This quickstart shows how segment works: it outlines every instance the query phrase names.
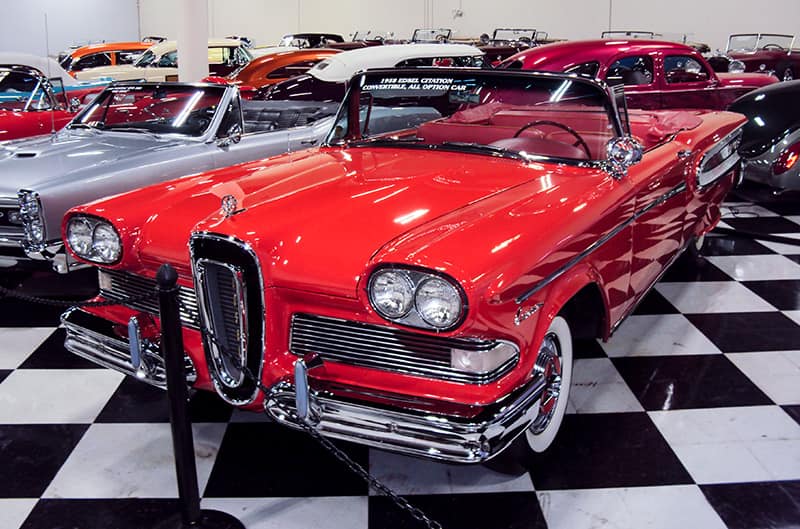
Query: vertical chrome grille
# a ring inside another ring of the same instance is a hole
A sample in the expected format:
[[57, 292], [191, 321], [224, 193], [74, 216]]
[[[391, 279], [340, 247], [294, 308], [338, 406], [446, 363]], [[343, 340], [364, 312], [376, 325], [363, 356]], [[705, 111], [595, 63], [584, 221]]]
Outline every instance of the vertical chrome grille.
[[247, 346], [246, 324], [247, 320], [247, 301], [245, 297], [246, 287], [243, 270], [233, 265], [209, 259], [199, 259], [195, 265], [197, 285], [201, 303], [201, 319], [203, 328], [210, 340], [209, 347], [212, 360], [219, 379], [225, 386], [234, 388], [239, 386], [245, 377], [241, 367], [246, 364]]

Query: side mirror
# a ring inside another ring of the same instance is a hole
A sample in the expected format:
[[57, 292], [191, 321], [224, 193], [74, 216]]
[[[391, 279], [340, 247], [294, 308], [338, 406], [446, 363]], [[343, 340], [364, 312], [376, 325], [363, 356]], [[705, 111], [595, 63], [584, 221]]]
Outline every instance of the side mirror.
[[627, 171], [629, 167], [641, 161], [643, 153], [643, 148], [641, 144], [631, 136], [624, 136], [622, 137], [616, 137], [608, 141], [606, 148], [606, 170], [612, 177], [618, 180], [627, 175]]
[[241, 141], [242, 133], [241, 124], [237, 123], [233, 125], [228, 129], [227, 136], [219, 138], [217, 141], [217, 145], [221, 148], [228, 147], [233, 144], [237, 144]]

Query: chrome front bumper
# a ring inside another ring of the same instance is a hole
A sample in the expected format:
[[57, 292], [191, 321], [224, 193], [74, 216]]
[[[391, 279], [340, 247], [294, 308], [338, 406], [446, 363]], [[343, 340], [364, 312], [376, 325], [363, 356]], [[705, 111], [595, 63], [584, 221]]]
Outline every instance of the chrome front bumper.
[[[310, 414], [306, 421], [327, 437], [341, 439], [391, 451], [443, 461], [463, 463], [478, 463], [492, 458], [526, 430], [538, 414], [538, 403], [545, 386], [544, 378], [538, 377], [509, 399], [484, 412], [482, 418], [470, 420], [427, 413], [389, 409], [363, 403], [356, 403], [338, 398], [331, 394], [309, 391]], [[295, 405], [296, 393], [294, 385], [283, 381], [272, 388], [264, 403], [265, 410], [277, 422], [295, 428], [301, 428]]]
[[[66, 330], [65, 349], [94, 363], [126, 374], [163, 389], [166, 389], [166, 378], [163, 361], [158, 344], [148, 343], [142, 352], [148, 359], [148, 369], [136, 369], [132, 364], [128, 340], [119, 337], [114, 331], [114, 323], [83, 311], [78, 308], [71, 308], [60, 317]], [[189, 357], [185, 355], [186, 376], [188, 384], [192, 384], [197, 379], [195, 368]]]

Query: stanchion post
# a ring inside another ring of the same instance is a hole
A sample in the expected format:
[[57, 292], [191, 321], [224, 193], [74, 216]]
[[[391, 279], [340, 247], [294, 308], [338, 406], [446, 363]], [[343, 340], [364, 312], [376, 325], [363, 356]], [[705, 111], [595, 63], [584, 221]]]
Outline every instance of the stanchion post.
[[161, 333], [161, 352], [164, 358], [170, 416], [180, 509], [180, 518], [173, 517], [158, 525], [158, 529], [244, 529], [243, 524], [233, 516], [221, 511], [201, 510], [194, 451], [193, 435], [188, 410], [188, 393], [185, 369], [181, 322], [180, 321], [177, 273], [173, 267], [165, 263], [158, 270], [156, 279], [158, 287]]

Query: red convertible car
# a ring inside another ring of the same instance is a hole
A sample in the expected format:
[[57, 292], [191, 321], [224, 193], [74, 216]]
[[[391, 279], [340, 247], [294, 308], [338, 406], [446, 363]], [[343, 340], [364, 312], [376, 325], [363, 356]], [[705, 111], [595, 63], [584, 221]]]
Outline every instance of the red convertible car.
[[716, 70], [729, 71], [768, 72], [773, 73], [785, 82], [795, 79], [800, 73], [800, 48], [795, 47], [796, 40], [795, 35], [755, 33], [753, 34], [734, 34], [729, 36], [727, 47], [725, 55], [713, 57], [710, 61]]
[[[569, 395], [575, 338], [608, 338], [679, 254], [709, 231], [720, 218], [720, 203], [736, 178], [738, 142], [744, 118], [736, 113], [705, 111], [624, 111], [604, 84], [577, 75], [450, 68], [376, 69], [355, 76], [325, 146], [176, 180], [75, 208], [65, 216], [62, 233], [75, 258], [100, 267], [101, 299], [122, 300], [139, 294], [138, 303], [71, 310], [64, 315], [67, 350], [157, 385], [164, 385], [156, 303], [140, 296], [153, 288], [157, 268], [166, 261], [178, 269], [187, 373], [195, 388], [218, 392], [229, 404], [266, 411], [277, 422], [296, 427], [303, 420], [328, 436], [424, 457], [466, 463], [491, 459], [513, 443], [523, 457], [550, 447], [562, 422]], [[442, 116], [422, 123], [409, 121], [390, 132], [373, 131], [370, 118], [379, 108], [418, 107]]]
[[698, 108], [723, 109], [740, 96], [752, 90], [779, 81], [773, 75], [762, 73], [716, 73], [697, 50], [689, 46], [673, 42], [649, 40], [604, 40], [597, 40], [556, 43], [529, 49], [506, 59], [498, 67], [502, 69], [516, 69], [554, 71], [585, 74], [605, 81], [610, 85], [624, 85], [629, 107], [645, 109], [672, 108]]

